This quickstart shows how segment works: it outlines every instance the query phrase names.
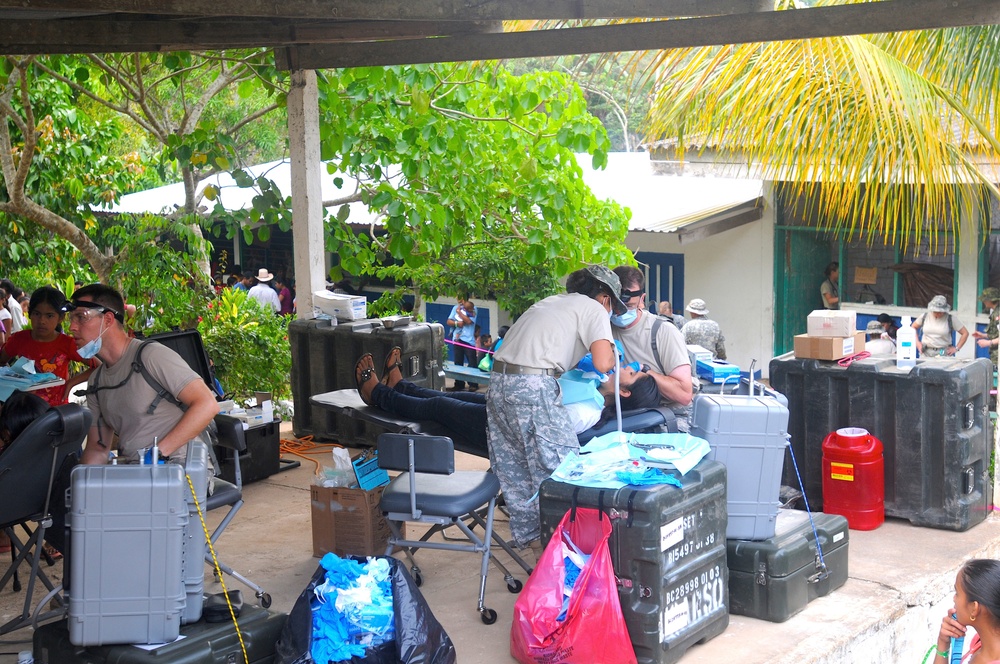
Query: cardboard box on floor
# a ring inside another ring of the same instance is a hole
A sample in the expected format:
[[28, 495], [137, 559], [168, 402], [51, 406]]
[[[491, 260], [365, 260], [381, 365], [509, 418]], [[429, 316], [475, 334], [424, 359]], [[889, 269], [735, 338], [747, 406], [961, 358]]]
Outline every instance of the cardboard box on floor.
[[838, 360], [864, 350], [865, 346], [865, 332], [858, 332], [852, 336], [842, 337], [813, 336], [806, 334], [801, 334], [794, 337], [793, 351], [796, 358], [803, 358], [825, 360]]
[[[311, 500], [313, 547], [313, 556], [320, 557], [330, 551], [340, 556], [353, 555], [384, 555], [391, 532], [387, 521], [379, 508], [379, 502], [383, 487], [378, 487], [369, 491], [358, 488], [324, 487], [313, 485], [310, 490]], [[405, 538], [405, 523], [400, 527]]]

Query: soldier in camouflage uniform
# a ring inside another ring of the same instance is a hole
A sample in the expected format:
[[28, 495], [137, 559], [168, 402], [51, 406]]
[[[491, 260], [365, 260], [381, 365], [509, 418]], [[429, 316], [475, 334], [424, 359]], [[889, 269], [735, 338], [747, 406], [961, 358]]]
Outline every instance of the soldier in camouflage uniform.
[[567, 293], [551, 296], [533, 305], [512, 325], [495, 355], [486, 404], [488, 440], [491, 464], [503, 491], [510, 514], [511, 533], [519, 547], [531, 546], [540, 553], [540, 523], [537, 504], [532, 501], [540, 485], [569, 453], [580, 447], [562, 400], [557, 377], [575, 366], [589, 350], [597, 371], [606, 373], [615, 366], [615, 353], [609, 316], [626, 312], [627, 308], [620, 298], [621, 285], [617, 276], [606, 267], [594, 266], [571, 274], [567, 280]]
[[686, 311], [691, 314], [691, 318], [684, 326], [682, 330], [686, 345], [698, 345], [712, 352], [715, 357], [720, 360], [726, 360], [725, 340], [718, 323], [706, 317], [709, 312], [704, 300], [696, 298], [689, 302]]
[[991, 360], [996, 371], [998, 362], [998, 345], [1000, 345], [1000, 326], [998, 322], [1000, 316], [1000, 289], [993, 287], [986, 287], [979, 298], [989, 310], [989, 321], [985, 333], [976, 331], [972, 335], [978, 339], [977, 345], [982, 348], [989, 348]]

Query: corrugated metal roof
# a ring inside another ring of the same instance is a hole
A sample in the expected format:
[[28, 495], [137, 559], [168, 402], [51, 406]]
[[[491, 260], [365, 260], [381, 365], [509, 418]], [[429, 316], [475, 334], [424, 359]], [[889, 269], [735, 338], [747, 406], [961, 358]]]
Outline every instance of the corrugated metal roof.
[[[609, 164], [605, 170], [592, 170], [590, 155], [576, 155], [586, 182], [598, 198], [614, 200], [632, 211], [630, 231], [677, 232], [701, 222], [731, 218], [732, 214], [752, 207], [762, 193], [762, 181], [750, 179], [661, 175], [653, 173], [647, 152], [609, 153]], [[124, 196], [112, 212], [154, 212], [170, 211], [184, 200], [183, 184], [177, 183]], [[228, 173], [221, 173], [201, 184], [199, 192], [209, 183], [220, 188], [219, 199], [227, 210], [250, 208], [257, 190], [239, 188]], [[291, 194], [290, 165], [287, 161], [275, 161], [246, 168], [252, 177], [266, 176], [274, 181], [285, 195]], [[381, 217], [370, 212], [362, 202], [350, 203], [349, 224], [363, 226], [381, 226]], [[340, 198], [353, 192], [355, 179], [344, 175], [345, 187], [338, 190], [333, 184], [334, 175], [322, 178], [322, 193], [324, 200]], [[205, 200], [204, 205], [214, 204]]]
[[749, 207], [762, 196], [763, 184], [762, 180], [703, 176], [696, 177], [654, 174], [648, 154], [643, 152], [610, 153], [607, 170], [592, 170], [589, 155], [578, 155], [578, 160], [584, 172], [584, 180], [598, 197], [613, 200], [632, 210], [630, 231], [676, 232], [698, 222], [717, 217], [724, 217], [734, 210]]

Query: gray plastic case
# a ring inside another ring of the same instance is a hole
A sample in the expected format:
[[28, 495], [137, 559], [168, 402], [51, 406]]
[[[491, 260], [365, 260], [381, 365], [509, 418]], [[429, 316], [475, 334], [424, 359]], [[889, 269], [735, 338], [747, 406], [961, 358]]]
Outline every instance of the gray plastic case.
[[182, 466], [175, 464], [157, 465], [77, 466], [71, 474], [69, 522], [71, 527], [68, 629], [71, 643], [78, 646], [132, 643], [142, 644], [168, 642], [177, 638], [187, 600], [183, 576], [185, 531], [189, 521], [188, 487]]
[[186, 598], [186, 603], [181, 619], [182, 624], [197, 622], [201, 617], [203, 605], [206, 539], [198, 512], [199, 507], [204, 513], [207, 496], [207, 489], [209, 480], [208, 449], [206, 444], [200, 441], [194, 441], [188, 444], [185, 470], [197, 494], [197, 505], [193, 499], [191, 491], [186, 481], [184, 486], [186, 500], [188, 504], [189, 518], [185, 528], [183, 540], [182, 575]]
[[711, 448], [708, 457], [727, 465], [727, 505], [728, 521], [725, 534], [728, 539], [763, 540], [773, 536], [780, 502], [779, 495], [785, 451], [788, 441], [789, 410], [776, 399], [768, 396], [714, 395], [699, 394], [695, 399], [692, 411], [690, 434], [708, 440]]

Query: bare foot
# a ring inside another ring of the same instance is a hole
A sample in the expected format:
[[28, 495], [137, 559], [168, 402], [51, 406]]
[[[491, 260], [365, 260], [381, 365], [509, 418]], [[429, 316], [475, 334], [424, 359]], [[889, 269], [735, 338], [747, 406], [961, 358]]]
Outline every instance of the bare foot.
[[356, 364], [356, 382], [359, 393], [365, 404], [372, 405], [373, 403], [371, 396], [375, 387], [379, 382], [375, 369], [373, 358], [370, 353], [366, 353], [360, 358]]
[[382, 381], [387, 387], [392, 388], [403, 379], [401, 371], [401, 348], [397, 346], [391, 349], [386, 359], [384, 366], [384, 373]]

